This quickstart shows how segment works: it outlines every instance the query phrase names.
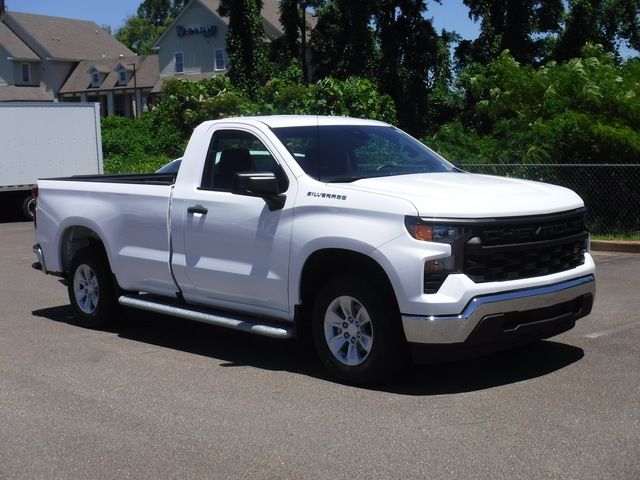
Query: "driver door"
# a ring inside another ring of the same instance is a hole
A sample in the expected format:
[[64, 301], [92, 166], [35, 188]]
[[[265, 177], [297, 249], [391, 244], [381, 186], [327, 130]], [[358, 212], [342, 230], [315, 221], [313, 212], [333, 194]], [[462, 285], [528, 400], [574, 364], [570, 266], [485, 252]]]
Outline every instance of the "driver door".
[[288, 180], [283, 169], [276, 160], [268, 140], [258, 131], [222, 129], [213, 132], [205, 161], [200, 185], [175, 190], [171, 214], [174, 245], [174, 251], [172, 263], [176, 279], [187, 301], [207, 305], [281, 316], [288, 311], [288, 275], [293, 196], [288, 194], [283, 208], [271, 211], [263, 198], [231, 194], [231, 184], [235, 173], [273, 172], [288, 185]]

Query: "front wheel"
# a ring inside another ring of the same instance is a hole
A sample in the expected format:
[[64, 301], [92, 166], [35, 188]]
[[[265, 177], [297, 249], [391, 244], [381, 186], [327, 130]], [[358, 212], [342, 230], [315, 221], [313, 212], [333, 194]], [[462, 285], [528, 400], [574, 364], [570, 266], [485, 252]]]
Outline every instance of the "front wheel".
[[86, 248], [77, 252], [73, 259], [67, 278], [68, 295], [72, 306], [81, 325], [88, 328], [103, 328], [113, 321], [117, 311], [117, 305], [114, 284], [108, 262], [105, 258], [93, 249]]
[[404, 364], [405, 352], [398, 314], [392, 297], [369, 279], [348, 275], [334, 277], [325, 283], [319, 292], [314, 305], [312, 330], [315, 347], [321, 361], [328, 371], [341, 380], [351, 383], [369, 383], [381, 380], [395, 372]]

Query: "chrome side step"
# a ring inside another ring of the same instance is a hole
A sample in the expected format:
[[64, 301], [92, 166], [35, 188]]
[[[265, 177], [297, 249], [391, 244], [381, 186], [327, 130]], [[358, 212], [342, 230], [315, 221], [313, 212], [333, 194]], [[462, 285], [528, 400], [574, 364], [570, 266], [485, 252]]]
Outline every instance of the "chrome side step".
[[162, 303], [126, 295], [118, 297], [118, 301], [121, 305], [154, 312], [179, 317], [213, 325], [220, 326], [233, 329], [269, 337], [283, 339], [294, 337], [293, 327], [271, 325], [267, 323], [258, 323], [259, 319], [241, 316], [225, 316], [221, 313], [215, 314], [206, 312], [185, 306], [179, 306]]

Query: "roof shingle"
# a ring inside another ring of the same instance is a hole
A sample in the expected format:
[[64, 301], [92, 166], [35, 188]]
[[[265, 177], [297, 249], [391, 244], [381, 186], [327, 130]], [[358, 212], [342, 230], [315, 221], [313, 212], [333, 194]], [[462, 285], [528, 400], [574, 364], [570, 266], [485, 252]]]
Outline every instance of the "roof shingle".
[[[26, 33], [33, 41], [39, 45], [49, 58], [56, 60], [78, 60], [116, 57], [122, 54], [126, 56], [134, 55], [134, 53], [110, 35], [95, 22], [14, 12], [7, 12], [3, 20], [9, 26], [15, 25]], [[29, 39], [24, 40], [30, 43]]]
[[53, 101], [53, 97], [45, 92], [41, 87], [5, 85], [0, 85], [0, 102], [23, 101], [30, 101], [49, 102]]
[[[137, 56], [100, 59], [99, 63], [94, 60], [87, 60], [79, 63], [60, 90], [61, 94], [85, 92], [94, 92], [112, 90], [130, 89], [134, 87], [141, 88], [152, 88], [159, 80], [159, 64], [157, 54], [147, 56]], [[135, 81], [133, 75], [129, 75], [129, 81], [127, 85], [119, 85], [118, 70], [119, 64], [130, 72], [134, 71], [131, 65], [135, 65]], [[95, 68], [101, 72], [107, 73], [106, 77], [99, 87], [91, 87], [91, 71]]]
[[0, 23], [0, 45], [8, 52], [10, 56], [20, 60], [40, 60], [40, 58], [8, 27], [3, 23]]

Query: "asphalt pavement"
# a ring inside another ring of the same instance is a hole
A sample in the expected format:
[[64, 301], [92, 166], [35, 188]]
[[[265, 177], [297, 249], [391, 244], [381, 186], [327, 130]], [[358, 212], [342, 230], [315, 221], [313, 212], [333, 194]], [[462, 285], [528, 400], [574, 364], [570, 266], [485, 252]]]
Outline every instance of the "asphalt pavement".
[[412, 369], [389, 384], [371, 389], [338, 384], [327, 377], [310, 352], [297, 341], [278, 341], [143, 312], [127, 311], [117, 326], [108, 331], [92, 331], [75, 325], [64, 287], [56, 279], [31, 269], [33, 228], [29, 222], [0, 221], [0, 479], [192, 479], [449, 479], [639, 479], [640, 471], [640, 255], [596, 253], [598, 289], [594, 312], [564, 334], [522, 349], [480, 359]]

